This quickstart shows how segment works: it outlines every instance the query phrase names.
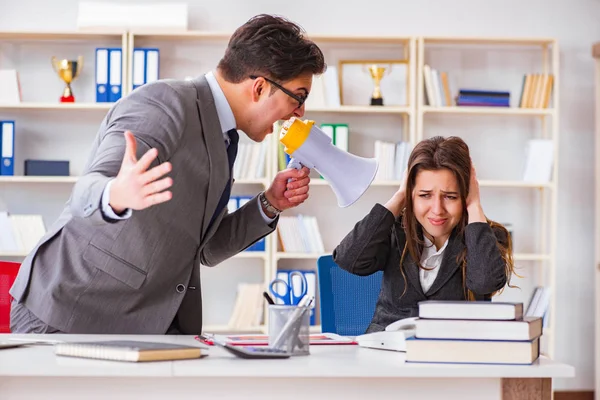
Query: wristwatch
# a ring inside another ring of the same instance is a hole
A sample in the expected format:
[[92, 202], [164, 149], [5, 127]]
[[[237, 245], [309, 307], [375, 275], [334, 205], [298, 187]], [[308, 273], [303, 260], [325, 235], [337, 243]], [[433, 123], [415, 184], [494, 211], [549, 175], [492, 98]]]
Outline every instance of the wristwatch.
[[267, 199], [264, 191], [259, 194], [259, 200], [261, 204], [267, 211], [276, 215], [280, 214], [282, 211], [272, 205]]

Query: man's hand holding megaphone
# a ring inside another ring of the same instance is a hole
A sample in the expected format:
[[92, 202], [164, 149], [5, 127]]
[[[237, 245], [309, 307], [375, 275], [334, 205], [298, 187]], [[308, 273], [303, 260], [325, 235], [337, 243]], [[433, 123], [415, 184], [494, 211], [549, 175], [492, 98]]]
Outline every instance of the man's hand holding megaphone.
[[[310, 179], [309, 175], [310, 171], [306, 166], [300, 169], [289, 168], [281, 171], [277, 174], [269, 187], [265, 192], [265, 198], [271, 205], [281, 212], [287, 209], [295, 207], [303, 203], [308, 197]], [[263, 204], [263, 210], [269, 217], [274, 218], [276, 214], [269, 211], [267, 207]]]

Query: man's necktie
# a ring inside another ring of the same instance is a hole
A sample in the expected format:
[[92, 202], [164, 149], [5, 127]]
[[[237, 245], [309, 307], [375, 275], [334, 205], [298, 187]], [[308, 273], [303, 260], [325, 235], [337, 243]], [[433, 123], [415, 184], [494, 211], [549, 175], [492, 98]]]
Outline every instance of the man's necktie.
[[229, 168], [229, 179], [220, 199], [214, 214], [211, 219], [209, 226], [210, 227], [214, 221], [217, 215], [221, 213], [223, 209], [228, 203], [230, 197], [231, 191], [231, 179], [233, 171], [233, 167], [234, 163], [237, 153], [238, 149], [239, 135], [236, 129], [232, 129], [227, 132], [229, 136], [230, 140], [230, 144], [227, 148], [227, 152]]

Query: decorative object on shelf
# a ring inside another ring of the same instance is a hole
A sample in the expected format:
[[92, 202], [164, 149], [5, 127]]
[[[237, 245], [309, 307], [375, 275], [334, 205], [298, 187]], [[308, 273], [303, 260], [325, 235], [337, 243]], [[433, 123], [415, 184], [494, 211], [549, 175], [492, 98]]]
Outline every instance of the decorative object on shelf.
[[380, 85], [381, 79], [385, 76], [386, 68], [378, 65], [374, 64], [370, 66], [369, 65], [368, 70], [374, 82], [374, 89], [371, 97], [370, 106], [383, 106], [384, 104], [383, 98], [381, 92]]
[[[385, 95], [385, 105], [404, 106], [408, 104], [408, 60], [398, 60], [390, 59], [388, 60], [340, 60], [338, 64], [340, 100], [342, 105], [360, 105], [383, 106], [384, 102], [383, 92]], [[365, 74], [371, 77], [371, 85], [367, 86], [365, 82]]]
[[284, 146], [284, 151], [292, 157], [288, 167], [300, 169], [304, 166], [317, 171], [329, 182], [338, 200], [338, 206], [343, 207], [349, 206], [356, 202], [368, 188], [375, 177], [378, 167], [377, 159], [360, 157], [344, 151], [332, 144], [332, 139], [310, 120], [303, 121], [293, 117], [283, 124], [280, 134], [280, 140]]
[[72, 60], [64, 59], [60, 60], [53, 56], [51, 60], [54, 68], [59, 77], [67, 84], [60, 99], [60, 102], [76, 102], [70, 84], [80, 75], [83, 65], [83, 57], [79, 56], [77, 60]]
[[24, 161], [24, 172], [26, 176], [69, 176], [69, 160], [35, 160], [29, 159]]

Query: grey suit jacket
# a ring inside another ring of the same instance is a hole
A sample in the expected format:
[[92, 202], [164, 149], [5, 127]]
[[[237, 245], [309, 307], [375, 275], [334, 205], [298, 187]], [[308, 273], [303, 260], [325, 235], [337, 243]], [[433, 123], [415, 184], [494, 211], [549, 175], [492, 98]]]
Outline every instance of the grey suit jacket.
[[[493, 292], [502, 288], [507, 280], [504, 261], [498, 247], [498, 242], [506, 243], [506, 237], [500, 229], [493, 231], [488, 223], [468, 223], [462, 239], [455, 228], [444, 252], [438, 275], [427, 293], [423, 292], [419, 275], [419, 268], [407, 251], [401, 269], [400, 264], [401, 256], [407, 240], [400, 219], [396, 219], [390, 211], [380, 204], [376, 204], [368, 215], [363, 218], [335, 249], [333, 253], [334, 261], [342, 268], [354, 274], [364, 276], [383, 270], [382, 284], [374, 315], [366, 332], [380, 331], [393, 322], [405, 318], [418, 316], [418, 302], [428, 300], [467, 300], [463, 284], [475, 294], [476, 300], [488, 300]], [[456, 259], [466, 247], [466, 280]], [[406, 283], [403, 275], [403, 271], [406, 276]]]
[[[58, 220], [24, 261], [10, 293], [45, 323], [64, 332], [79, 333], [164, 334], [175, 318], [183, 334], [199, 334], [202, 327], [202, 306], [199, 264], [213, 266], [241, 251], [274, 230], [276, 223], [268, 225], [261, 216], [257, 203], [252, 201], [230, 215], [225, 208], [209, 228], [209, 223], [222, 193], [230, 177], [225, 145], [211, 91], [205, 77], [192, 81], [160, 81], [143, 86], [113, 106], [101, 124], [82, 178], [76, 183], [71, 196]], [[106, 221], [101, 212], [101, 197], [108, 180], [117, 175], [122, 162], [125, 147], [124, 130], [130, 130], [136, 137], [138, 158], [152, 147], [158, 148], [158, 159], [153, 165], [167, 161], [172, 162], [173, 196], [170, 201], [134, 213], [128, 220]]]

